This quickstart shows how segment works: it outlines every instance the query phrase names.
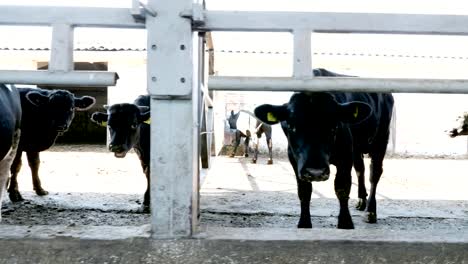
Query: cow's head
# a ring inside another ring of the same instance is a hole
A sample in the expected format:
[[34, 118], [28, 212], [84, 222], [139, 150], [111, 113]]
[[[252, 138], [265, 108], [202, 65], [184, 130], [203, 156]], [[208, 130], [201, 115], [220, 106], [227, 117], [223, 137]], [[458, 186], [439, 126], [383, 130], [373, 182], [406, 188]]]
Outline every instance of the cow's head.
[[255, 115], [264, 122], [271, 125], [281, 122], [282, 128], [288, 140], [288, 152], [297, 177], [301, 180], [309, 182], [316, 181], [323, 181], [329, 178], [330, 170], [329, 168], [331, 152], [336, 142], [338, 129], [344, 129], [342, 123], [355, 124], [367, 119], [372, 111], [370, 106], [364, 103], [358, 102], [338, 103], [331, 94], [325, 93], [296, 93], [291, 98], [288, 104], [280, 105], [271, 105], [267, 104], [259, 106], [255, 109]]
[[463, 116], [458, 117], [457, 121], [458, 121], [460, 125], [459, 126], [458, 128], [454, 128], [450, 131], [449, 135], [452, 137], [454, 137], [468, 135], [468, 113], [464, 113]]
[[127, 152], [134, 147], [137, 142], [139, 136], [140, 128], [142, 124], [146, 125], [149, 124], [150, 116], [150, 111], [148, 106], [138, 106], [134, 104], [122, 103], [124, 104], [116, 104], [109, 107], [104, 107], [107, 109], [107, 113], [99, 112], [92, 113], [91, 120], [94, 122], [102, 126], [107, 126], [109, 130], [110, 136], [109, 150], [114, 153], [115, 157], [121, 158], [125, 157]]
[[74, 111], [85, 111], [91, 108], [95, 103], [95, 98], [90, 96], [76, 97], [70, 92], [65, 90], [54, 90], [46, 93], [39, 91], [31, 91], [26, 94], [25, 97], [30, 103], [39, 108], [39, 111], [46, 114], [50, 121], [51, 129], [61, 134], [67, 131], [74, 117]]

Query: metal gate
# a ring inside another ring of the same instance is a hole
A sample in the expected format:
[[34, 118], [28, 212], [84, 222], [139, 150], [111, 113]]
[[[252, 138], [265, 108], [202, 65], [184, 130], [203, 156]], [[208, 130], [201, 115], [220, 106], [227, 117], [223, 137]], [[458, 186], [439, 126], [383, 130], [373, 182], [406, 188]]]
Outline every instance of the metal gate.
[[[312, 76], [311, 32], [334, 33], [413, 34], [468, 35], [468, 16], [357, 13], [212, 11], [206, 10], [200, 1], [186, 0], [151, 0], [145, 5], [133, 0], [131, 8], [47, 7], [0, 6], [0, 25], [53, 26], [52, 52], [48, 71], [0, 71], [0, 83], [43, 84], [86, 86], [114, 86], [117, 79], [116, 73], [102, 72], [76, 72], [72, 70], [73, 60], [73, 28], [82, 27], [147, 28], [147, 84], [151, 97], [151, 114], [154, 121], [151, 128], [151, 180], [152, 231], [155, 238], [190, 237], [197, 229], [199, 178], [199, 157], [202, 152], [203, 167], [208, 167], [210, 136], [213, 116], [209, 90], [268, 91], [343, 91], [433, 93], [468, 93], [468, 80], [369, 78], [329, 78]], [[208, 85], [203, 62], [204, 47], [203, 34], [212, 31], [234, 31], [291, 32], [294, 37], [294, 74], [290, 77], [228, 77], [218, 76], [209, 78]]]

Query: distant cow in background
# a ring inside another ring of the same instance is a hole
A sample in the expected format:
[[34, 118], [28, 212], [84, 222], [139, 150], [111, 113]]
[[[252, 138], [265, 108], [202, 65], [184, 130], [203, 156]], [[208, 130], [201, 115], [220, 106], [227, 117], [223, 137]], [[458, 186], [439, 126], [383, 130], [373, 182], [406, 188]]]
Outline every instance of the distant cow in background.
[[457, 120], [457, 121], [461, 121], [459, 126], [458, 128], [454, 128], [450, 131], [449, 135], [452, 137], [463, 136], [468, 135], [468, 113], [464, 113], [464, 115], [459, 117]]
[[93, 106], [95, 102], [95, 98], [90, 96], [76, 97], [68, 91], [64, 90], [51, 90], [31, 88], [17, 88], [20, 94], [22, 113], [21, 136], [17, 152], [11, 167], [11, 177], [8, 189], [10, 200], [14, 202], [23, 200], [18, 188], [17, 176], [20, 171], [22, 163], [22, 152], [26, 152], [29, 166], [31, 170], [34, 189], [37, 195], [46, 195], [49, 193], [42, 188], [39, 176], [40, 156], [40, 152], [48, 149], [54, 144], [57, 137], [67, 131], [74, 117], [75, 111], [83, 111], [87, 110]]
[[[7, 86], [3, 84], [0, 84], [0, 211], [1, 209], [3, 195], [9, 176], [11, 163], [12, 163], [16, 153], [20, 138], [21, 120], [22, 113], [19, 93], [14, 86]], [[0, 212], [0, 221], [1, 219], [1, 210]]]
[[255, 143], [254, 152], [254, 156], [251, 163], [256, 163], [258, 158], [258, 148], [260, 139], [263, 133], [265, 135], [267, 144], [269, 152], [269, 158], [266, 164], [273, 164], [272, 153], [272, 130], [271, 126], [257, 119], [253, 114], [246, 110], [242, 110], [235, 114], [232, 110], [228, 119], [229, 128], [235, 133], [234, 147], [233, 151], [230, 155], [230, 157], [234, 157], [238, 147], [240, 143], [241, 138], [244, 137], [244, 146], [245, 152], [244, 156], [247, 157], [249, 156], [249, 145], [251, 138], [251, 134], [250, 129], [246, 129], [245, 132], [238, 129], [237, 126], [237, 121], [241, 112], [246, 113], [256, 119], [255, 132], [257, 139]]
[[[354, 165], [358, 180], [358, 194], [360, 199], [359, 210], [367, 210], [366, 222], [375, 223], [377, 219], [376, 191], [383, 169], [383, 162], [389, 138], [389, 130], [394, 100], [390, 93], [362, 93], [318, 92], [314, 93], [294, 93], [287, 104], [279, 105], [264, 104], [255, 109], [255, 115], [263, 121], [269, 124], [281, 123], [282, 128], [288, 140], [288, 157], [296, 175], [301, 211], [298, 228], [311, 228], [310, 209], [310, 203], [312, 191], [312, 181], [326, 181], [330, 175], [330, 164], [336, 165], [335, 193], [339, 201], [340, 207], [337, 227], [343, 229], [353, 229], [354, 225], [349, 211], [348, 204], [351, 182], [351, 170]], [[371, 184], [369, 200], [366, 200], [367, 194], [364, 183], [364, 174], [365, 168], [362, 156], [367, 152], [371, 158], [370, 173], [370, 180]], [[314, 69], [314, 76], [326, 76], [330, 77], [343, 76], [323, 69]]]
[[129, 103], [114, 104], [110, 106], [106, 106], [107, 113], [99, 112], [92, 113], [91, 120], [97, 124], [108, 127], [110, 136], [109, 150], [114, 153], [115, 157], [120, 158], [124, 158], [128, 152], [133, 148], [138, 156], [140, 160], [142, 168], [147, 180], [147, 188], [145, 192], [142, 208], [143, 212], [150, 212], [150, 124], [150, 98], [147, 94], [137, 97], [133, 104]]

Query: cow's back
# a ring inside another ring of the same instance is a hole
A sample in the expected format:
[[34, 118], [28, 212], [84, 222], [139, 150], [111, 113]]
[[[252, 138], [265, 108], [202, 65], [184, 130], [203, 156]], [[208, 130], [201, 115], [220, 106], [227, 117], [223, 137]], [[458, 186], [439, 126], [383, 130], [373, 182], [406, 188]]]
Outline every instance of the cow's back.
[[2, 160], [9, 151], [12, 145], [13, 141], [13, 136], [16, 130], [20, 128], [21, 123], [21, 107], [17, 90], [14, 86], [8, 87], [4, 84], [0, 84], [0, 150], [0, 160]]
[[368, 119], [358, 124], [350, 126], [352, 134], [354, 148], [363, 153], [369, 153], [375, 147], [383, 144], [387, 145], [388, 141], [390, 121], [391, 121], [394, 102], [392, 94], [388, 93], [336, 93], [335, 97], [338, 102], [342, 103], [354, 101], [363, 102], [371, 106], [372, 112]]
[[[387, 144], [388, 142], [389, 128], [393, 110], [394, 100], [391, 93], [349, 93], [338, 92], [332, 93], [337, 102], [344, 103], [354, 101], [364, 102], [370, 105], [373, 111], [370, 117], [366, 120], [359, 124], [350, 126], [352, 133], [353, 141], [353, 145], [363, 153], [369, 153], [370, 150], [377, 145], [382, 144]], [[329, 77], [355, 77], [357, 76], [346, 75], [335, 73], [322, 68], [313, 69], [314, 76]]]

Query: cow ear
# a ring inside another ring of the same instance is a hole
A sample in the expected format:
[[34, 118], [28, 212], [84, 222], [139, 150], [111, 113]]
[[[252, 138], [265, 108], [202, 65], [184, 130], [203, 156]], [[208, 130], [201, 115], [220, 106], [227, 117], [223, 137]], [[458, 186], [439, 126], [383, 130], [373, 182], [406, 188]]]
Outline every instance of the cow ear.
[[109, 114], [100, 112], [96, 112], [92, 114], [90, 120], [91, 118], [91, 121], [101, 126], [106, 127], [107, 125], [108, 115]]
[[139, 117], [139, 121], [144, 123], [149, 124], [151, 123], [151, 112], [152, 111], [148, 110], [145, 112], [141, 112]]
[[31, 91], [26, 94], [26, 99], [31, 103], [36, 106], [40, 106], [45, 104], [48, 103], [49, 99], [49, 97], [48, 96], [36, 91]]
[[259, 106], [255, 108], [254, 113], [257, 118], [263, 122], [270, 125], [276, 124], [287, 119], [287, 107], [286, 105], [278, 106], [268, 104], [264, 104]]
[[339, 120], [346, 123], [353, 124], [357, 124], [362, 122], [366, 120], [372, 113], [372, 108], [367, 103], [361, 102], [347, 102], [349, 103], [338, 104], [339, 108]]
[[74, 99], [75, 105], [75, 109], [78, 111], [84, 111], [88, 110], [95, 104], [96, 100], [94, 97], [88, 96], [85, 96], [81, 97], [75, 97]]

